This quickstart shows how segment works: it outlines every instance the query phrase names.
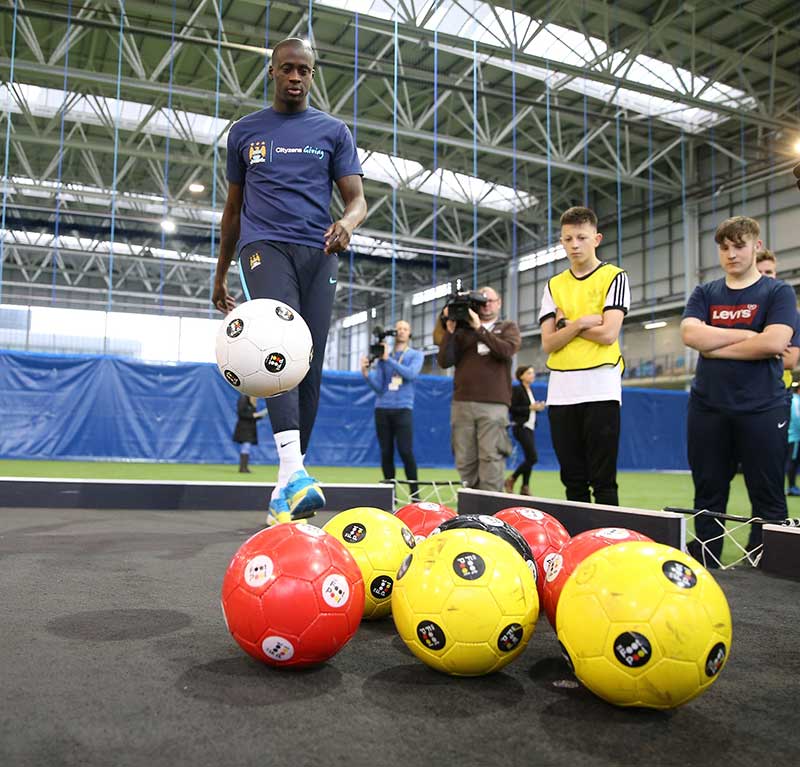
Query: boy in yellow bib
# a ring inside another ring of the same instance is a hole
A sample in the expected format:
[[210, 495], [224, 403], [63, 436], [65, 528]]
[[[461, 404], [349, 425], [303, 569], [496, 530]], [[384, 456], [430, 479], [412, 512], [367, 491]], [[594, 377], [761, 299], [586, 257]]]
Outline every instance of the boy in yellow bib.
[[591, 502], [591, 490], [597, 503], [618, 505], [618, 488], [616, 478], [620, 424], [621, 378], [624, 365], [618, 339], [623, 320], [630, 306], [630, 291], [626, 272], [613, 264], [601, 262], [595, 254], [603, 235], [597, 231], [597, 216], [586, 207], [571, 207], [561, 217], [561, 241], [571, 266], [548, 281], [543, 293], [539, 319], [541, 327], [543, 349], [548, 355], [547, 365], [550, 370], [547, 401], [553, 446], [560, 465], [560, 474], [568, 500]]

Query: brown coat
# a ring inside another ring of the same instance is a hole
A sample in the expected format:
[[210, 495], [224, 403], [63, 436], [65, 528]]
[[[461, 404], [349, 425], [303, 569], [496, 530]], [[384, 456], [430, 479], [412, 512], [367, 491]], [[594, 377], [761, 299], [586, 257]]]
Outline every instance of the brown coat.
[[[521, 348], [521, 334], [515, 322], [497, 320], [490, 331], [482, 327], [477, 331], [470, 328], [457, 328], [453, 334], [444, 331], [438, 343], [439, 348], [437, 359], [440, 368], [455, 367], [453, 400], [458, 401], [489, 402], [510, 405], [512, 394], [511, 366], [513, 357]], [[485, 354], [478, 354], [479, 342], [490, 350]]]

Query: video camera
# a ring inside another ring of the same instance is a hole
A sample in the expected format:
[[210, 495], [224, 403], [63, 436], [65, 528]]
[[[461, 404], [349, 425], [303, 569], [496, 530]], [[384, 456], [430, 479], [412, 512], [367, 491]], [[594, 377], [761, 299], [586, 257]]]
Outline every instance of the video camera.
[[469, 310], [479, 313], [481, 307], [485, 306], [489, 302], [484, 294], [478, 291], [455, 291], [449, 296], [445, 307], [447, 310], [447, 317], [442, 316], [442, 322], [443, 326], [447, 319], [456, 321], [457, 326], [466, 327], [469, 325]]
[[385, 330], [382, 326], [378, 325], [373, 328], [373, 334], [377, 340], [375, 343], [370, 344], [369, 351], [369, 362], [370, 364], [383, 356], [385, 344], [383, 342], [386, 337], [392, 337], [396, 336], [397, 332], [395, 329]]

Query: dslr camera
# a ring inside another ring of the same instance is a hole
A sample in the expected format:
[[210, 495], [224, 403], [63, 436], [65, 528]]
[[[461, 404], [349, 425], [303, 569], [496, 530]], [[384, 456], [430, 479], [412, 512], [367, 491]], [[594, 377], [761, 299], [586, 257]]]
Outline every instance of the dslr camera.
[[378, 325], [373, 328], [373, 335], [377, 340], [369, 346], [369, 362], [370, 364], [383, 356], [385, 344], [383, 340], [387, 337], [392, 337], [396, 336], [396, 329], [385, 330], [382, 326]]
[[488, 300], [484, 294], [478, 291], [472, 291], [455, 291], [449, 296], [445, 307], [447, 310], [447, 317], [441, 316], [442, 325], [444, 326], [447, 319], [454, 320], [458, 327], [469, 327], [469, 310], [479, 313], [481, 307], [487, 304]]

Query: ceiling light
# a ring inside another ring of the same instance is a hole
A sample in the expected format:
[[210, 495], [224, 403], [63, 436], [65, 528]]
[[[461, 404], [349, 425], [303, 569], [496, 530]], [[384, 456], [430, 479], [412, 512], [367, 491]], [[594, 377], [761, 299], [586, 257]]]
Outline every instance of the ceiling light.
[[205, 186], [202, 183], [194, 182], [189, 185], [189, 191], [192, 193], [200, 193], [205, 190]]
[[176, 231], [176, 226], [175, 222], [169, 219], [165, 219], [160, 222], [161, 229], [166, 233], [171, 234]]
[[800, 154], [800, 139], [799, 139], [795, 142], [794, 147], [794, 151], [799, 154]]
[[664, 327], [667, 325], [667, 321], [653, 321], [649, 322], [645, 322], [643, 326], [645, 330], [652, 330]]

